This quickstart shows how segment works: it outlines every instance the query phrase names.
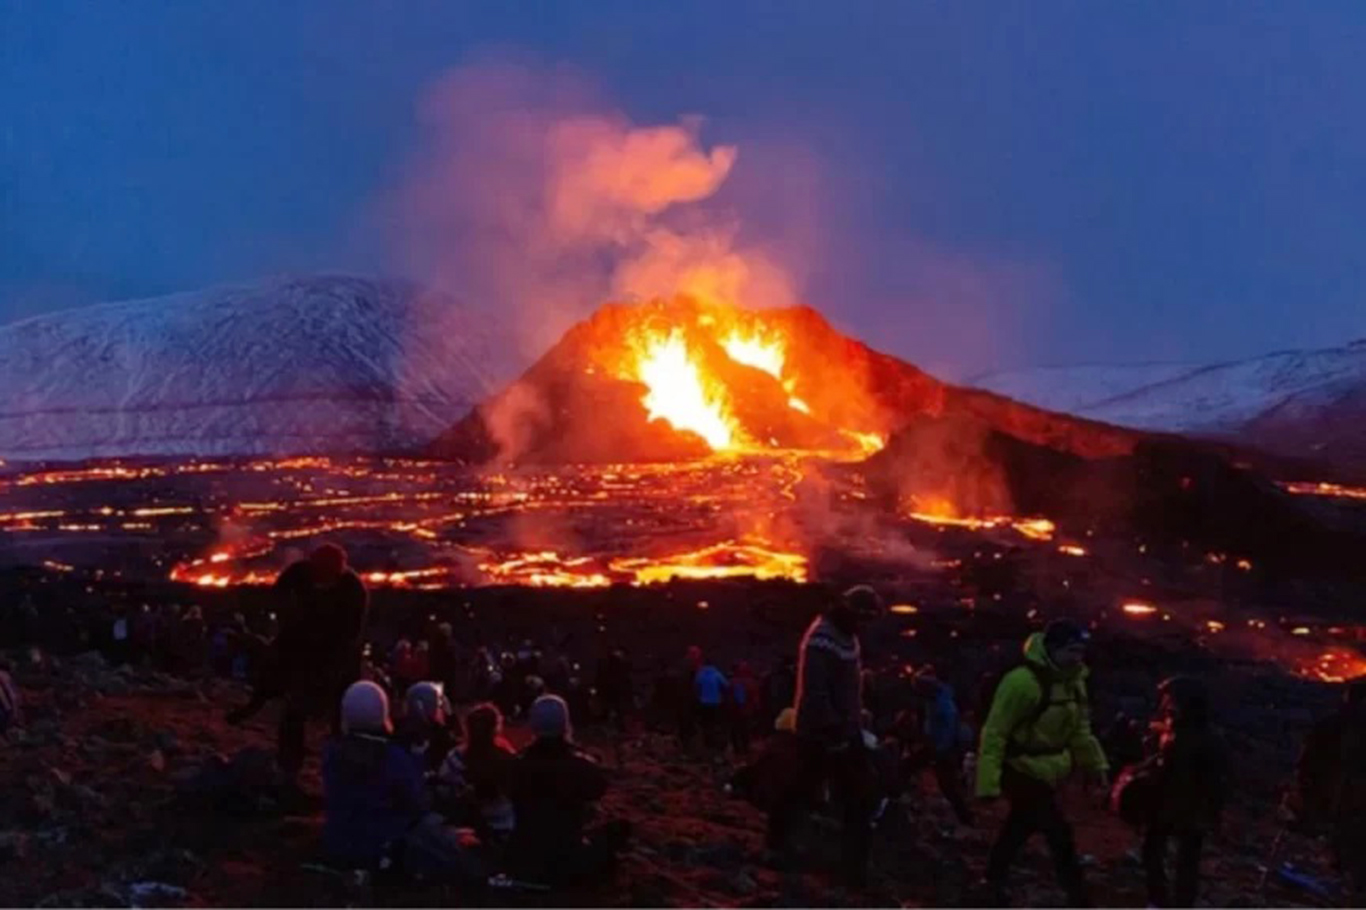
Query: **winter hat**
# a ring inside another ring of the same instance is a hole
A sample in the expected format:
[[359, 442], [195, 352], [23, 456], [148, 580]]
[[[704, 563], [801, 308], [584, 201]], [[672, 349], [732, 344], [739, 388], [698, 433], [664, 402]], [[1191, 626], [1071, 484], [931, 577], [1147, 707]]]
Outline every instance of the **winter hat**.
[[384, 734], [392, 732], [389, 715], [388, 697], [382, 688], [372, 681], [364, 680], [352, 684], [344, 693], [341, 705], [341, 725], [344, 733], [361, 733]]
[[409, 686], [405, 698], [405, 713], [410, 716], [420, 717], [437, 724], [444, 723], [446, 699], [441, 684], [429, 681], [422, 681]]
[[797, 713], [794, 707], [789, 707], [783, 709], [775, 720], [774, 729], [778, 732], [794, 732], [796, 728], [796, 721]]
[[1075, 644], [1088, 642], [1090, 638], [1089, 632], [1075, 622], [1060, 619], [1049, 622], [1044, 631], [1044, 643], [1047, 649], [1052, 650], [1068, 647]]
[[568, 705], [561, 697], [554, 695], [543, 695], [535, 700], [531, 707], [528, 717], [530, 728], [537, 737], [543, 739], [569, 738], [572, 732]]
[[883, 602], [881, 597], [874, 588], [866, 584], [860, 584], [847, 589], [841, 596], [842, 604], [857, 614], [863, 616], [875, 616], [881, 612]]

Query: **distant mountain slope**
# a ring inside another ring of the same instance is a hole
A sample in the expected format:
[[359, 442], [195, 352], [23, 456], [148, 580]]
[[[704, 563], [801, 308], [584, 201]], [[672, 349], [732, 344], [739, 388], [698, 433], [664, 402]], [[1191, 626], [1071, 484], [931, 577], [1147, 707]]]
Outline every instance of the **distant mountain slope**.
[[1280, 352], [1246, 360], [1205, 366], [1167, 365], [1056, 367], [988, 374], [971, 379], [969, 383], [1031, 403], [1118, 425], [1236, 440], [1280, 454], [1316, 458], [1355, 466], [1366, 465], [1366, 340], [1342, 347], [1321, 350]]
[[9, 459], [74, 459], [102, 456], [263, 454], [375, 451], [423, 445], [516, 371], [497, 326], [452, 300], [404, 282], [339, 276], [307, 276], [89, 307], [32, 318], [0, 328], [0, 456]]

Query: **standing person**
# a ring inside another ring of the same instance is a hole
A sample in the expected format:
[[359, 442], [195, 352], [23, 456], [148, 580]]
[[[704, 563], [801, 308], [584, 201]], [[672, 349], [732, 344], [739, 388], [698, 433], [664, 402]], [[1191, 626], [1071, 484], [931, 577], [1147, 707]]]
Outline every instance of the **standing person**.
[[1300, 813], [1306, 821], [1322, 823], [1327, 826], [1334, 863], [1347, 878], [1352, 906], [1366, 906], [1366, 680], [1348, 684], [1344, 691], [1341, 705], [1337, 712], [1317, 722], [1307, 737], [1297, 765], [1297, 785]]
[[624, 648], [616, 647], [598, 663], [595, 685], [605, 721], [614, 725], [619, 732], [624, 732], [633, 703], [632, 680], [632, 666]]
[[795, 707], [796, 683], [796, 663], [791, 655], [784, 655], [779, 664], [768, 673], [764, 682], [764, 702], [767, 713], [766, 717], [769, 723], [775, 723], [783, 710]]
[[697, 731], [697, 700], [694, 689], [696, 677], [703, 664], [703, 656], [701, 648], [696, 645], [690, 645], [686, 651], [679, 681], [676, 704], [678, 733], [681, 747], [685, 750], [691, 749], [692, 741]]
[[730, 683], [717, 667], [705, 661], [693, 677], [693, 694], [698, 722], [705, 747], [711, 752], [724, 750], [724, 708]]
[[[1160, 738], [1156, 753], [1126, 775], [1116, 789], [1116, 802], [1123, 802], [1123, 780], [1146, 781], [1136, 792], [1141, 821], [1147, 826], [1142, 851], [1146, 875], [1149, 907], [1194, 907], [1198, 890], [1200, 857], [1205, 836], [1218, 824], [1227, 788], [1228, 766], [1225, 747], [1210, 726], [1209, 700], [1203, 683], [1190, 677], [1172, 677], [1159, 685]], [[1169, 891], [1166, 869], [1169, 841], [1177, 842], [1174, 889]]]
[[759, 712], [759, 691], [758, 682], [749, 663], [745, 661], [741, 661], [736, 664], [730, 680], [731, 684], [729, 692], [731, 743], [736, 757], [743, 757], [748, 753], [755, 720]]
[[795, 701], [795, 725], [801, 769], [769, 812], [767, 840], [769, 849], [782, 856], [787, 850], [792, 826], [826, 781], [843, 799], [844, 808], [841, 844], [841, 875], [852, 884], [860, 884], [865, 876], [870, 844], [872, 818], [877, 796], [872, 762], [861, 730], [861, 645], [857, 634], [860, 615], [876, 612], [881, 602], [876, 592], [868, 586], [856, 586], [837, 598], [808, 628], [800, 644]]
[[364, 631], [368, 609], [368, 594], [359, 576], [348, 567], [346, 552], [338, 545], [326, 544], [315, 550], [308, 559], [293, 563], [277, 579], [272, 591], [280, 603], [279, 633], [272, 644], [266, 675], [249, 705], [229, 715], [230, 722], [239, 723], [273, 697], [283, 697], [285, 702], [278, 733], [278, 764], [289, 779], [296, 780], [304, 760], [307, 718], [329, 709], [334, 732], [338, 729], [341, 694], [360, 674]]
[[1057, 876], [1072, 906], [1089, 905], [1072, 829], [1057, 802], [1057, 789], [1077, 766], [1090, 775], [1099, 786], [1107, 786], [1107, 761], [1091, 726], [1084, 659], [1090, 634], [1073, 622], [1055, 619], [1043, 632], [1030, 635], [1023, 646], [1024, 662], [1001, 677], [982, 729], [977, 772], [977, 795], [985, 800], [1006, 796], [1010, 811], [990, 853], [985, 882], [995, 905], [1007, 904], [1006, 882], [1010, 865], [1027, 840], [1036, 832], [1043, 832], [1053, 857]]
[[430, 644], [430, 679], [442, 685], [444, 691], [453, 702], [456, 698], [460, 689], [459, 655], [452, 624], [448, 622], [442, 622], [436, 625]]
[[933, 666], [925, 665], [914, 677], [914, 691], [924, 702], [922, 729], [917, 731], [923, 744], [912, 757], [911, 766], [918, 769], [926, 759], [933, 769], [938, 787], [961, 824], [973, 825], [974, 817], [963, 790], [962, 764], [964, 756], [963, 741], [960, 735], [962, 725], [953, 687], [939, 678]]
[[22, 727], [24, 723], [24, 716], [21, 696], [17, 687], [14, 682], [10, 672], [12, 668], [8, 660], [0, 657], [0, 736], [13, 727]]

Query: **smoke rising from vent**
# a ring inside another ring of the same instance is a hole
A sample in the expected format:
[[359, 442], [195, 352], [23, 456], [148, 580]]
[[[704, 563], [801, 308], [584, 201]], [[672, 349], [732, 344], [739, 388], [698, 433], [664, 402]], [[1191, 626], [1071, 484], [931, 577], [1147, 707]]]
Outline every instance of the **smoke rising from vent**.
[[420, 107], [421, 151], [409, 165], [391, 217], [399, 262], [408, 273], [477, 305], [515, 316], [524, 355], [540, 354], [576, 320], [607, 299], [655, 298], [681, 294], [754, 306], [784, 305], [794, 301], [793, 280], [771, 252], [741, 241], [739, 216], [717, 209], [715, 196], [731, 175], [741, 152], [734, 145], [706, 143], [701, 118], [687, 117], [666, 124], [639, 124], [601, 99], [578, 72], [506, 62], [472, 64], [450, 72], [429, 90]]

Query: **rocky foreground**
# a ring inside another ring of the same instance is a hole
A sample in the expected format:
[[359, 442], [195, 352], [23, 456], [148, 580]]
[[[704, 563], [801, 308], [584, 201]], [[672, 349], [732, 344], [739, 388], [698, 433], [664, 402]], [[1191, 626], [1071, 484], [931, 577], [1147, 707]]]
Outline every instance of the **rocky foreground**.
[[[0, 762], [0, 904], [51, 906], [193, 906], [442, 905], [470, 899], [436, 887], [388, 889], [354, 881], [319, 864], [320, 788], [315, 760], [306, 769], [305, 786], [316, 799], [284, 806], [263, 786], [256, 798], [215, 805], [193, 792], [205, 766], [221, 754], [268, 780], [274, 721], [272, 709], [241, 730], [225, 725], [222, 712], [246, 695], [238, 684], [215, 679], [186, 680], [142, 669], [108, 667], [97, 653], [33, 661], [30, 654], [11, 655], [29, 714], [24, 728], [10, 731]], [[517, 905], [963, 906], [981, 903], [974, 884], [999, 818], [984, 811], [976, 829], [959, 829], [928, 778], [888, 815], [878, 836], [871, 885], [864, 893], [831, 888], [823, 872], [835, 843], [820, 816], [809, 827], [799, 872], [778, 873], [763, 866], [761, 814], [722, 790], [733, 763], [681, 755], [671, 737], [640, 723], [619, 743], [589, 726], [579, 736], [613, 771], [614, 785], [602, 812], [631, 820], [637, 831], [616, 878], [588, 892], [550, 895], [495, 890], [480, 901]], [[1207, 850], [1205, 900], [1212, 906], [1331, 905], [1333, 898], [1274, 875], [1262, 891], [1262, 872], [1279, 829], [1275, 807], [1299, 740], [1312, 718], [1332, 706], [1332, 687], [1291, 679], [1263, 665], [1222, 663], [1195, 648], [1139, 638], [1101, 637], [1095, 649], [1097, 726], [1103, 728], [1118, 709], [1141, 714], [1155, 679], [1174, 670], [1204, 673], [1218, 691], [1238, 777], [1226, 824]], [[730, 608], [721, 597], [701, 612], [694, 603], [614, 614], [613, 627], [620, 640], [692, 636], [721, 650], [789, 648], [809, 612], [796, 608], [782, 618]], [[1078, 791], [1067, 796], [1099, 906], [1145, 905], [1135, 834], [1103, 809], [1098, 799]], [[1015, 878], [1017, 905], [1049, 905], [1059, 902], [1042, 842], [1033, 844]], [[1016, 640], [1013, 628], [967, 640], [930, 617], [918, 617], [919, 647], [941, 652], [952, 637], [964, 655]], [[1293, 835], [1283, 856], [1306, 874], [1333, 885], [1318, 844], [1306, 835]], [[869, 651], [909, 639], [869, 632]]]

